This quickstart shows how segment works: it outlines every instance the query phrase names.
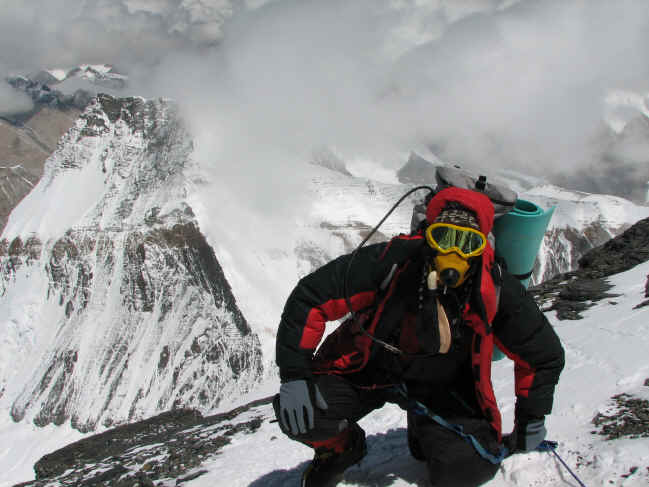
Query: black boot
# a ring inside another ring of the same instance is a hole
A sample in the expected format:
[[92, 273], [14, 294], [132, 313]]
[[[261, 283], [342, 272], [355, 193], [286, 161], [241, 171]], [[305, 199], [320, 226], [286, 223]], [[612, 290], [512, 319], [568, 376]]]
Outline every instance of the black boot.
[[357, 463], [366, 455], [367, 451], [364, 432], [358, 425], [352, 424], [348, 445], [344, 451], [338, 452], [328, 449], [317, 449], [313, 460], [307, 467], [302, 476], [301, 487], [331, 487], [335, 486], [342, 480], [344, 472], [347, 468]]
[[417, 433], [416, 420], [412, 412], [408, 412], [407, 419], [407, 438], [408, 442], [409, 450], [411, 454], [416, 460], [423, 461], [426, 459], [422, 451], [421, 446], [417, 437]]

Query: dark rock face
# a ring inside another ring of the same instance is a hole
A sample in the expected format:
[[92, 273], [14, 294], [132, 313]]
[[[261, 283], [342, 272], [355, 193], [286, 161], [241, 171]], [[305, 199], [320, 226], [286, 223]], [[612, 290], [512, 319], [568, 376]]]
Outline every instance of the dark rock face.
[[607, 276], [628, 270], [636, 265], [649, 260], [649, 219], [644, 219], [632, 226], [622, 234], [608, 241], [603, 245], [588, 252], [579, 262], [579, 268], [594, 278]]
[[536, 298], [544, 311], [556, 310], [558, 319], [581, 319], [580, 312], [586, 310], [595, 302], [616, 296], [607, 292], [612, 287], [606, 281], [606, 277], [628, 270], [636, 265], [649, 260], [649, 217], [638, 222], [621, 234], [602, 245], [589, 251], [579, 260], [579, 270], [558, 275], [551, 279], [531, 288], [529, 292]]
[[[53, 484], [85, 486], [102, 485], [106, 487], [153, 486], [161, 479], [175, 479], [177, 485], [206, 473], [200, 467], [203, 461], [216, 454], [231, 441], [231, 437], [237, 433], [252, 434], [259, 428], [264, 420], [263, 413], [255, 411], [271, 402], [271, 397], [259, 400], [225, 413], [204, 417], [197, 410], [185, 409], [173, 410], [145, 420], [115, 428], [76, 442], [41, 458], [35, 465], [36, 480], [19, 485], [37, 487]], [[243, 413], [248, 413], [245, 420], [238, 417]]]

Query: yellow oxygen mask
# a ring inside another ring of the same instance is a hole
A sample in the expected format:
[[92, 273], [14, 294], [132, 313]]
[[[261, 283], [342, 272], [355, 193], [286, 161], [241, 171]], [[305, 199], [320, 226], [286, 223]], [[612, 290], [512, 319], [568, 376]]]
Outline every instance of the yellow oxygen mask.
[[437, 271], [438, 279], [441, 285], [453, 288], [459, 287], [466, 279], [470, 266], [468, 260], [463, 258], [455, 253], [451, 253], [447, 254], [438, 254], [434, 260], [435, 267]]
[[434, 223], [427, 228], [425, 234], [427, 242], [437, 253], [434, 262], [440, 283], [444, 286], [455, 288], [461, 285], [466, 279], [470, 266], [469, 259], [481, 255], [485, 249], [487, 240], [485, 235], [478, 230], [447, 223]]

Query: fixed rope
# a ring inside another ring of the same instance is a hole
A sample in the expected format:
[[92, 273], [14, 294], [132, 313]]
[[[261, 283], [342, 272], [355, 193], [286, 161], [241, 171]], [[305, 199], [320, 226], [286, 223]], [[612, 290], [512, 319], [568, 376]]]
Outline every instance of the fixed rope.
[[[481, 457], [493, 464], [498, 464], [511, 453], [504, 445], [498, 454], [493, 454], [483, 447], [477, 439], [472, 435], [465, 433], [461, 425], [450, 423], [440, 416], [435, 414], [426, 406], [420, 402], [409, 398], [405, 384], [396, 387], [397, 392], [407, 400], [409, 410], [416, 414], [427, 416], [441, 426], [454, 432], [470, 443]], [[535, 450], [541, 452], [547, 452], [553, 454], [578, 483], [582, 487], [587, 487], [572, 470], [556, 451], [558, 445], [557, 441], [543, 440]]]

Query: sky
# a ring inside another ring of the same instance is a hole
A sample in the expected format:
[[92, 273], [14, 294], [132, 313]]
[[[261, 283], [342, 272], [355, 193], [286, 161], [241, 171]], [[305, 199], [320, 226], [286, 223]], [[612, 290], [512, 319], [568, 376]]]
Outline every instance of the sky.
[[[3, 46], [0, 72], [28, 72], [45, 67], [72, 66], [81, 63], [112, 63], [129, 74], [134, 95], [172, 97], [180, 102], [196, 134], [197, 158], [228, 179], [231, 190], [275, 212], [302, 202], [286, 197], [302, 184], [299, 168], [317, 147], [328, 146], [345, 161], [370, 160], [381, 168], [397, 169], [404, 163], [411, 149], [470, 167], [516, 170], [546, 176], [573, 188], [629, 195], [643, 201], [649, 176], [649, 145], [642, 136], [629, 143], [616, 141], [604, 122], [612, 112], [624, 122], [642, 115], [636, 104], [610, 100], [611, 91], [632, 93], [649, 107], [649, 3], [643, 0], [371, 0], [321, 2], [316, 0], [11, 0], [0, 5], [0, 42]], [[0, 89], [0, 106], [23, 105], [4, 89]]]

